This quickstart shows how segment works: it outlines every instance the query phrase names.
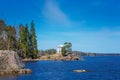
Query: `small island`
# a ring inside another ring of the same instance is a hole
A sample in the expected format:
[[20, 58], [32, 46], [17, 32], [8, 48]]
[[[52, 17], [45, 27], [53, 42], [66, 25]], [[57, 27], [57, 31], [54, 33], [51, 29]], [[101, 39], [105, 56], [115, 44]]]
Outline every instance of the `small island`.
[[[36, 35], [34, 25], [34, 21], [31, 22], [30, 30], [27, 24], [25, 25], [20, 24], [19, 27], [17, 27], [10, 25], [6, 25], [4, 21], [5, 20], [0, 20], [0, 75], [3, 74], [22, 74], [31, 73], [32, 71], [32, 70], [24, 68], [25, 66], [22, 61], [30, 61], [47, 60], [60, 60], [64, 61], [77, 60], [81, 60], [81, 58], [75, 54], [72, 53], [72, 43], [68, 42], [66, 42], [62, 45], [59, 45], [57, 48], [57, 50], [53, 49], [46, 50], [44, 54], [41, 55], [42, 50], [38, 50], [37, 45]], [[52, 55], [51, 53], [52, 51]]]
[[64, 45], [59, 45], [57, 48], [57, 50], [53, 49], [49, 49], [44, 51], [39, 51], [38, 55], [36, 59], [26, 58], [22, 60], [24, 61], [32, 61], [45, 60], [60, 60], [64, 61], [77, 60], [81, 60], [81, 58], [76, 54], [72, 53], [72, 43], [68, 42], [65, 42]]

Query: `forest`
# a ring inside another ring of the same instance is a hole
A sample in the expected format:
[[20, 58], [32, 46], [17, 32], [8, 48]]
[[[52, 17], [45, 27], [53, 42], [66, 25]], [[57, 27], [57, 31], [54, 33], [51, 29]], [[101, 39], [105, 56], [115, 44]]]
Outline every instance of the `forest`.
[[30, 25], [29, 27], [27, 23], [26, 25], [21, 24], [18, 26], [17, 27], [15, 26], [5, 24], [5, 21], [4, 20], [0, 20], [0, 50], [11, 50], [16, 51], [19, 55], [21, 57], [24, 59], [25, 58], [30, 58], [34, 59], [32, 58], [37, 58], [38, 51], [37, 46], [37, 41], [36, 37], [37, 38], [36, 34], [35, 29], [34, 21], [32, 20]]

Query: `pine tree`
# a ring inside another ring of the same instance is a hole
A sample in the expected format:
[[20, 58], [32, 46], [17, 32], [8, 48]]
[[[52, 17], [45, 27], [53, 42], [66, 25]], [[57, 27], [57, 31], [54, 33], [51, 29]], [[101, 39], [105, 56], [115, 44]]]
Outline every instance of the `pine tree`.
[[5, 46], [6, 43], [4, 39], [5, 37], [4, 38], [3, 34], [7, 35], [5, 33], [5, 22], [2, 20], [0, 20], [0, 50], [5, 50], [6, 48], [6, 44]]
[[5, 22], [2, 20], [0, 20], [0, 36], [3, 30], [4, 32], [5, 26]]
[[32, 49], [31, 53], [32, 51], [32, 57], [35, 58], [36, 58], [38, 53], [37, 44], [36, 35], [34, 26], [34, 22], [32, 20], [31, 24], [30, 33], [30, 39], [31, 43], [30, 41], [31, 45], [31, 51]]
[[66, 52], [71, 52], [72, 50], [71, 46], [72, 48], [72, 46], [71, 42], [65, 42], [64, 44]]
[[64, 46], [62, 49], [62, 55], [65, 56], [69, 53], [73, 52], [72, 51], [72, 47], [71, 49], [72, 45], [71, 42], [66, 42], [65, 41]]
[[26, 48], [26, 32], [25, 34], [26, 30], [25, 27], [22, 25], [20, 25], [20, 29], [19, 33], [20, 37], [19, 40], [19, 48], [21, 53], [20, 57], [21, 56], [24, 58], [28, 57], [27, 56], [26, 51], [27, 53]]
[[28, 25], [26, 23], [25, 29], [25, 33], [24, 33], [26, 37], [25, 38], [25, 52], [27, 57], [31, 56], [30, 55], [30, 51], [28, 50], [30, 50], [29, 43], [30, 39], [29, 41], [29, 34]]
[[16, 32], [15, 27], [11, 26], [12, 25], [6, 26], [4, 21], [2, 20], [0, 20], [0, 49], [3, 50], [16, 50], [17, 41], [16, 38]]
[[16, 30], [15, 27], [14, 27], [10, 25], [11, 26], [6, 26], [3, 20], [0, 20], [0, 49], [3, 50], [13, 50], [17, 51], [22, 58], [28, 58], [33, 57], [31, 58], [36, 58], [37, 56], [38, 51], [37, 46], [36, 34], [35, 31], [34, 24], [33, 20], [31, 23], [31, 27], [29, 32], [27, 23], [24, 27], [22, 24], [19, 26], [19, 30]]
[[7, 50], [16, 50], [16, 44], [17, 46], [16, 41], [16, 32], [15, 28], [11, 26], [7, 26], [5, 29], [4, 33], [6, 34], [7, 38], [5, 41], [7, 40]]

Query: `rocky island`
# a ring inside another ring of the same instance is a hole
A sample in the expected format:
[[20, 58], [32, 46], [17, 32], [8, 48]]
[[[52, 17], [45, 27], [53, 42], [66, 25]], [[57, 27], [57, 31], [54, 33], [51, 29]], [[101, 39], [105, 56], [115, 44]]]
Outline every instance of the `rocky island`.
[[72, 54], [70, 54], [66, 56], [64, 56], [60, 54], [56, 53], [57, 54], [43, 56], [39, 57], [40, 60], [67, 60], [65, 61], [72, 60], [80, 60], [82, 59], [77, 56], [78, 55]]
[[45, 60], [57, 60], [66, 61], [77, 60], [81, 60], [83, 59], [78, 56], [74, 54], [69, 54], [66, 56], [61, 55], [63, 54], [55, 53], [57, 54], [47, 55], [43, 55], [39, 57], [36, 59], [26, 59], [28, 58], [22, 60], [25, 61], [32, 61]]

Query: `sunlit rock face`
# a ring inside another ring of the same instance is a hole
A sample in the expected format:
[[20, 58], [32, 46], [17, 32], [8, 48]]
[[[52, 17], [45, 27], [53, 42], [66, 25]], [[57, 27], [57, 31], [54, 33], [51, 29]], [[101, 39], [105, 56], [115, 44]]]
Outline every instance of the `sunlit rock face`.
[[74, 54], [69, 54], [66, 56], [64, 56], [60, 54], [54, 54], [52, 55], [47, 55], [39, 57], [40, 60], [69, 60], [67, 61], [72, 60], [81, 60], [83, 59], [78, 56]]
[[22, 69], [24, 67], [24, 63], [23, 65], [22, 61], [18, 55], [15, 51], [5, 50], [0, 50], [0, 70], [9, 70]]

